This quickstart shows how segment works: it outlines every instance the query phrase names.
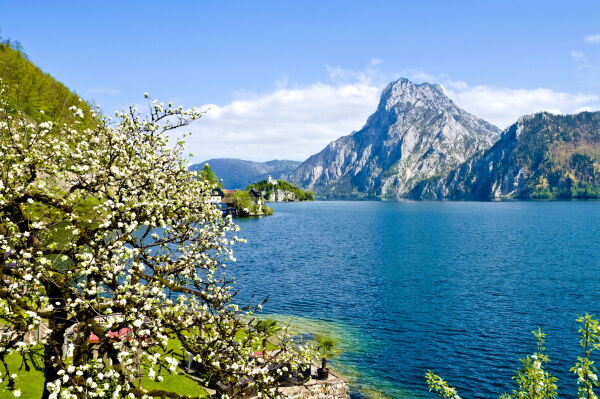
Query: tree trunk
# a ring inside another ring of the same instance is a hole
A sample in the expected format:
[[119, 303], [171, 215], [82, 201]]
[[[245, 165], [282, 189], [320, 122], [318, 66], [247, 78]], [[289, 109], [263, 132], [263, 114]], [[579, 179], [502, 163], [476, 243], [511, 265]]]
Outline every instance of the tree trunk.
[[326, 358], [322, 358], [322, 367], [321, 367], [324, 371], [326, 368], [327, 360]]
[[64, 364], [63, 355], [63, 345], [65, 332], [74, 322], [67, 320], [67, 314], [64, 309], [65, 309], [63, 296], [61, 291], [53, 281], [45, 281], [44, 286], [51, 303], [55, 307], [54, 315], [48, 321], [48, 326], [51, 331], [47, 338], [48, 344], [45, 346], [43, 358], [44, 362], [44, 377], [45, 381], [42, 399], [48, 399], [50, 394], [47, 388], [47, 383], [55, 381], [59, 378], [58, 372]]

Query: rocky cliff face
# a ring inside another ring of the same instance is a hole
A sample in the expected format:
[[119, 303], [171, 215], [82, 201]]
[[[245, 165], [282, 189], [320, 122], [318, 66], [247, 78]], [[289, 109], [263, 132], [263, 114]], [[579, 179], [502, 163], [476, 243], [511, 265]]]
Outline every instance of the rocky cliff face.
[[290, 176], [291, 181], [304, 187], [312, 189], [321, 197], [334, 198], [398, 198], [406, 196], [418, 182], [436, 175], [445, 175], [475, 154], [489, 148], [497, 139], [500, 132], [498, 128], [468, 113], [457, 106], [444, 94], [440, 86], [426, 83], [416, 84], [401, 78], [387, 86], [383, 92], [376, 112], [370, 116], [363, 128], [331, 143], [322, 151], [303, 162]]
[[504, 131], [500, 139], [488, 150], [473, 157], [446, 176], [435, 177], [418, 183], [408, 196], [415, 199], [489, 200], [507, 198], [600, 198], [600, 112], [584, 112], [576, 115], [555, 115], [548, 113], [540, 113], [524, 117]]
[[288, 190], [276, 188], [269, 193], [264, 193], [266, 201], [271, 202], [290, 202], [297, 201], [296, 194]]

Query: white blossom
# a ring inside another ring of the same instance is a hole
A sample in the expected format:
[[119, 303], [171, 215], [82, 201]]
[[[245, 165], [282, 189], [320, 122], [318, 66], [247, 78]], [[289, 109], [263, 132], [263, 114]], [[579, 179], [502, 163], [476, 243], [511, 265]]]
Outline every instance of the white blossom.
[[[202, 116], [202, 112], [149, 100], [150, 115], [141, 115], [135, 109], [117, 114], [115, 119], [93, 116], [82, 103], [70, 106], [73, 121], [67, 123], [47, 121], [37, 124], [28, 119], [19, 125], [0, 111], [0, 161], [6, 173], [0, 179], [0, 203], [8, 209], [19, 209], [18, 216], [0, 212], [0, 247], [7, 256], [7, 274], [0, 276], [7, 294], [0, 302], [0, 319], [7, 334], [0, 336], [0, 351], [28, 354], [36, 343], [10, 340], [11, 334], [20, 337], [37, 329], [42, 321], [48, 324], [39, 345], [44, 345], [44, 355], [59, 377], [45, 382], [49, 398], [105, 398], [136, 397], [134, 379], [141, 366], [148, 377], [162, 381], [157, 369], [180, 374], [179, 360], [164, 353], [169, 344], [179, 341], [208, 371], [204, 379], [211, 375], [226, 382], [248, 377], [253, 383], [236, 388], [275, 397], [277, 370], [252, 354], [263, 341], [249, 314], [259, 306], [247, 310], [231, 303], [235, 293], [223, 274], [226, 264], [235, 260], [232, 249], [237, 229], [230, 218], [224, 218], [210, 202], [211, 184], [188, 171], [182, 142], [169, 144], [168, 131], [186, 125]], [[278, 339], [279, 350], [270, 361], [294, 368], [314, 354], [311, 350], [295, 351], [288, 336], [283, 331]], [[103, 353], [96, 359], [78, 350], [93, 336], [110, 350], [105, 363]], [[241, 330], [249, 337], [246, 341], [232, 340]], [[10, 316], [12, 311], [21, 316], [25, 322]], [[85, 121], [93, 119], [97, 122], [86, 127]], [[2, 93], [0, 88], [0, 108], [4, 108]], [[61, 345], [48, 345], [57, 338]]]

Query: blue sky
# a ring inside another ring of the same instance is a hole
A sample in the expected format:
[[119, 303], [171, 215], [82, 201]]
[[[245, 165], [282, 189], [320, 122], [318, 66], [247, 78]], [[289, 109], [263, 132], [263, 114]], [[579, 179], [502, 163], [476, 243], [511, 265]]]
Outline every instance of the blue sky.
[[504, 128], [521, 114], [539, 111], [568, 112], [600, 108], [600, 35], [600, 2], [518, 1], [243, 1], [97, 2], [75, 1], [38, 2], [0, 0], [0, 25], [2, 37], [19, 40], [32, 61], [89, 100], [94, 100], [108, 112], [141, 101], [144, 91], [161, 100], [203, 107], [213, 104], [205, 119], [195, 123], [188, 147], [197, 160], [227, 156], [258, 160], [277, 158], [304, 159], [338, 137], [359, 128], [375, 106], [381, 86], [397, 77], [440, 83], [451, 98], [467, 110]]

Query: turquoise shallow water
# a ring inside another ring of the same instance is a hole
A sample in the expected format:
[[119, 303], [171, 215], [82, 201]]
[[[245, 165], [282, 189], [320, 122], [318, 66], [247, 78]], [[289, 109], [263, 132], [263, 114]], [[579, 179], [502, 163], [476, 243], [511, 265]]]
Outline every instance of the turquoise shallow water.
[[422, 377], [427, 369], [433, 369], [458, 388], [464, 398], [492, 398], [513, 388], [511, 377], [519, 365], [518, 359], [534, 350], [534, 342], [530, 332], [539, 326], [548, 334], [547, 347], [552, 360], [551, 369], [558, 375], [561, 397], [575, 397], [576, 385], [568, 370], [579, 353], [576, 316], [584, 312], [600, 315], [600, 202], [316, 202], [273, 204], [275, 216], [252, 219], [239, 219], [240, 236], [248, 239], [248, 243], [236, 246], [238, 262], [230, 271], [236, 276], [240, 290], [238, 302], [254, 302], [268, 295], [267, 312], [304, 317], [334, 327], [345, 340], [345, 352], [334, 364], [352, 376], [352, 389], [373, 396], [376, 390], [392, 397], [429, 397]]

